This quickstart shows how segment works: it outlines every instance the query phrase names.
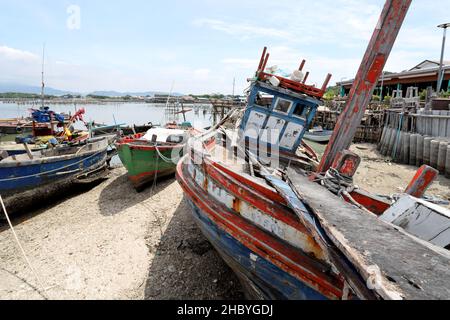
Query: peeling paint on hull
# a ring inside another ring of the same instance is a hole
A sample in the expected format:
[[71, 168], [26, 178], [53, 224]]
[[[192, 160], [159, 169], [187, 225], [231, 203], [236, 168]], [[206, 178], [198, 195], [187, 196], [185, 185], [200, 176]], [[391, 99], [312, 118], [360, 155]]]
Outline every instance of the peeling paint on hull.
[[[201, 165], [192, 167], [186, 156], [177, 166], [177, 178], [184, 191], [193, 209], [193, 215], [203, 233], [213, 245], [228, 265], [233, 269], [249, 292], [249, 297], [269, 299], [338, 299], [342, 297], [343, 282], [322, 259], [320, 250], [300, 223], [292, 218], [293, 215], [272, 200], [267, 199], [269, 205], [263, 210], [264, 203], [261, 203], [261, 208], [256, 208], [250, 203], [253, 196], [255, 202], [266, 193], [271, 193], [267, 190], [248, 196], [244, 185], [233, 191], [226, 180], [220, 181], [220, 177], [215, 175], [213, 165], [207, 161]], [[285, 230], [294, 230], [299, 238], [291, 237], [296, 241], [289, 244], [290, 233]], [[241, 195], [236, 199], [236, 194]]]

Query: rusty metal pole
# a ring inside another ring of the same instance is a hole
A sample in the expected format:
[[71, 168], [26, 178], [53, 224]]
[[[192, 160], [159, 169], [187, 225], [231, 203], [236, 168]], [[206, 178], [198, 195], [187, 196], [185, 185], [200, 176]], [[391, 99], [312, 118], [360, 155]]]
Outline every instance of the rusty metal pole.
[[317, 172], [326, 172], [331, 166], [338, 152], [349, 148], [364, 115], [366, 107], [369, 103], [374, 89], [383, 70], [392, 48], [403, 22], [412, 0], [387, 0], [383, 9], [379, 20], [371, 39], [350, 92], [346, 106], [341, 115], [337, 123], [333, 134], [328, 145]]

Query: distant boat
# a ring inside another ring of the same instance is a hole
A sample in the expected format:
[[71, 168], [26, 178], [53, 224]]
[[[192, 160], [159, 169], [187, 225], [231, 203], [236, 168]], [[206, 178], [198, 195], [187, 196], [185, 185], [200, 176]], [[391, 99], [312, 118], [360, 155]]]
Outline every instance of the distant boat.
[[107, 154], [108, 140], [103, 138], [89, 140], [87, 144], [76, 146], [59, 146], [55, 148], [33, 152], [29, 150], [24, 154], [9, 156], [6, 152], [0, 153], [0, 193], [4, 199], [9, 212], [17, 212], [31, 203], [35, 203], [51, 198], [58, 192], [75, 183], [82, 183], [91, 182], [103, 177], [107, 171]]
[[330, 130], [324, 130], [321, 128], [315, 128], [310, 130], [305, 133], [304, 138], [310, 141], [322, 143], [328, 143], [334, 131]]

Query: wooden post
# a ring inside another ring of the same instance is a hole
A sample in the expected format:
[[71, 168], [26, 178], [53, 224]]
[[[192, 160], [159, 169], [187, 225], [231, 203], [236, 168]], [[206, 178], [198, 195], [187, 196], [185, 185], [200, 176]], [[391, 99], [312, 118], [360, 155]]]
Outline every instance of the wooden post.
[[427, 189], [433, 182], [435, 180], [439, 173], [437, 170], [426, 165], [422, 165], [419, 169], [414, 177], [404, 192], [412, 196], [419, 198], [423, 197]]
[[23, 143], [25, 149], [28, 156], [32, 161], [33, 159], [34, 158], [30, 149], [27, 143]]
[[350, 145], [354, 138], [355, 134], [371, 98], [374, 89], [382, 72], [405, 17], [412, 0], [387, 0], [384, 7], [357, 74], [348, 98], [346, 106], [340, 117], [321, 162], [318, 168], [318, 172], [326, 172], [330, 167], [338, 152], [349, 148]]

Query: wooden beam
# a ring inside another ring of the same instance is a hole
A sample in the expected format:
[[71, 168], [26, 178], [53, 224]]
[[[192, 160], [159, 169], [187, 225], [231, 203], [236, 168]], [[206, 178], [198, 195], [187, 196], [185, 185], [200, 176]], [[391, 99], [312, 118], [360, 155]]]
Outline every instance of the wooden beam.
[[346, 106], [340, 117], [317, 172], [326, 172], [330, 167], [338, 152], [349, 148], [353, 140], [358, 127], [365, 113], [366, 108], [370, 101], [374, 89], [383, 70], [412, 0], [387, 0], [366, 51], [348, 98]]

